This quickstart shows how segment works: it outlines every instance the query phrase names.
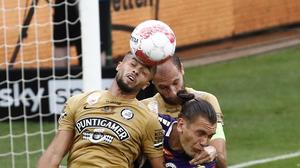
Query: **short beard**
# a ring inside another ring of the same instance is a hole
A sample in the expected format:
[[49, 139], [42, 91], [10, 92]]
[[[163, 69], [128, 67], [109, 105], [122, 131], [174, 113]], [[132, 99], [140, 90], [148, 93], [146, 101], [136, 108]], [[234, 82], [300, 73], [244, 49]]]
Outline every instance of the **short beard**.
[[[183, 100], [182, 102], [182, 99], [177, 96], [174, 98], [169, 98], [165, 97], [161, 94], [162, 97], [165, 102], [170, 105], [178, 105], [182, 104]], [[183, 88], [182, 86], [181, 90], [185, 90], [185, 85], [183, 85]]]
[[136, 89], [134, 88], [129, 87], [125, 82], [124, 84], [124, 82], [121, 78], [117, 78], [116, 80], [118, 87], [119, 85], [120, 90], [126, 93], [131, 93], [136, 91]]
[[167, 98], [162, 95], [161, 95], [163, 99], [167, 104], [172, 105], [177, 105], [181, 104], [181, 102], [179, 98], [173, 99]]

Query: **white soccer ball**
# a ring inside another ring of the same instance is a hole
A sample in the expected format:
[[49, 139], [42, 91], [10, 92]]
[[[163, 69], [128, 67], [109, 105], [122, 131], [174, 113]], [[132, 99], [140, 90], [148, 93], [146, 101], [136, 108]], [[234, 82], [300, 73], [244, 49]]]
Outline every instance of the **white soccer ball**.
[[146, 64], [149, 65], [157, 65], [163, 62], [170, 57], [174, 55], [176, 44], [176, 38], [174, 33], [170, 27], [166, 24], [160, 21], [156, 20], [148, 20], [139, 24], [134, 30], [131, 35], [130, 44], [130, 48], [132, 53]]

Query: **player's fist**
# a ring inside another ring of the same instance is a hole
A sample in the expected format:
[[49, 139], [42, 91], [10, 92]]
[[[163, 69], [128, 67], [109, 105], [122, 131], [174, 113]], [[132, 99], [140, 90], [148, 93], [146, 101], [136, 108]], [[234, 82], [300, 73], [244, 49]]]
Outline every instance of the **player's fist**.
[[190, 164], [194, 165], [198, 165], [211, 162], [216, 159], [217, 153], [216, 148], [212, 146], [211, 146], [204, 147], [204, 150], [200, 151], [199, 152], [195, 154], [194, 158], [190, 161]]
[[204, 149], [207, 153], [208, 154], [210, 159], [209, 160], [208, 162], [210, 162], [214, 160], [217, 156], [217, 152], [215, 147], [213, 146], [206, 146], [208, 147], [204, 147]]

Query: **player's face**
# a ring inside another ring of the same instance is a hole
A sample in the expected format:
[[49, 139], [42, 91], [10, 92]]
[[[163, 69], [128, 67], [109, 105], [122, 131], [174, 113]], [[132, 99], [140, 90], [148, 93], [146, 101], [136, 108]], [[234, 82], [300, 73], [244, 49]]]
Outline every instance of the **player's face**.
[[153, 73], [151, 70], [151, 68], [140, 63], [136, 58], [132, 57], [122, 61], [117, 67], [117, 72], [118, 70], [116, 77], [117, 83], [121, 90], [125, 92], [131, 93], [132, 92], [137, 92], [145, 88], [149, 85], [149, 81], [152, 79]]
[[176, 105], [181, 103], [180, 99], [177, 97], [177, 93], [179, 90], [183, 90], [184, 88], [183, 72], [180, 71], [171, 61], [172, 60], [168, 60], [168, 61], [162, 64], [157, 67], [157, 71], [154, 77], [153, 82], [157, 90], [160, 94], [166, 103], [173, 105]]
[[194, 157], [195, 154], [200, 152], [203, 151], [205, 146], [208, 146], [209, 141], [215, 132], [216, 130], [216, 124], [211, 124], [208, 120], [203, 118], [204, 117], [199, 117], [196, 119], [191, 123], [182, 118], [178, 118], [177, 130], [180, 132], [179, 137], [180, 142], [182, 147], [186, 154], [187, 154], [191, 157]]

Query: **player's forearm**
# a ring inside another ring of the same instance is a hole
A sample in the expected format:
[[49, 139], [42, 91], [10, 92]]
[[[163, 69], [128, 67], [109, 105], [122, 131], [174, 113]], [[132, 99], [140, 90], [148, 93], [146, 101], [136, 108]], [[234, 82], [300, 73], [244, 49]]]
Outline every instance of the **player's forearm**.
[[216, 159], [216, 164], [217, 168], [227, 168], [227, 163], [226, 156], [225, 156], [222, 154], [218, 154], [217, 158]]
[[216, 158], [217, 168], [227, 168], [227, 164], [226, 147], [226, 141], [224, 139], [218, 138], [217, 139], [211, 140], [210, 145], [214, 146], [216, 148], [217, 156]]
[[217, 154], [216, 160], [217, 166], [217, 168], [227, 168], [227, 162], [226, 147], [225, 140], [223, 139], [217, 138], [219, 139], [215, 139], [210, 142], [210, 144], [216, 148]]
[[39, 160], [38, 164], [38, 168], [58, 168], [61, 161], [64, 157], [68, 151], [70, 144], [72, 144], [73, 131], [58, 131], [53, 140], [50, 144], [46, 151], [43, 154]]
[[56, 155], [51, 154], [49, 151], [46, 151], [39, 160], [38, 163], [37, 167], [40, 168], [58, 168], [60, 163], [63, 158]]
[[165, 164], [164, 159], [163, 157], [159, 157], [155, 158], [149, 158], [149, 160], [151, 164], [152, 167], [159, 168], [165, 168]]
[[225, 134], [223, 129], [223, 125], [220, 123], [218, 123], [217, 126], [216, 134], [213, 137], [210, 142], [210, 145], [214, 146], [216, 148], [217, 154], [217, 159], [216, 157], [217, 163], [217, 168], [227, 168], [227, 160], [226, 141]]

